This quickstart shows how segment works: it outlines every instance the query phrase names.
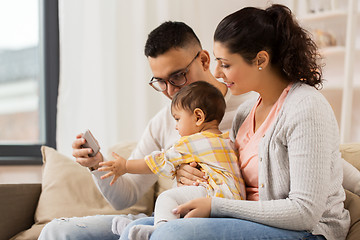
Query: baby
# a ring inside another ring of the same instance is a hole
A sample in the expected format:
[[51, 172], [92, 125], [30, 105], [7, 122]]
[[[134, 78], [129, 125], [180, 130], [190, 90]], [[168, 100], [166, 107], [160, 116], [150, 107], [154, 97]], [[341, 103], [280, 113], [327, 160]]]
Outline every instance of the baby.
[[184, 87], [176, 94], [172, 100], [171, 109], [172, 114], [177, 123], [176, 128], [182, 138], [169, 149], [162, 151], [156, 151], [147, 156], [143, 159], [133, 160], [127, 160], [114, 153], [113, 154], [115, 160], [100, 163], [101, 168], [98, 171], [110, 171], [102, 177], [102, 179], [114, 176], [110, 184], [112, 185], [120, 176], [126, 173], [137, 174], [149, 174], [153, 173], [164, 177], [175, 178], [177, 167], [184, 163], [197, 162], [201, 169], [205, 174], [208, 180], [207, 182], [200, 182], [198, 186], [186, 186], [170, 189], [162, 193], [156, 200], [154, 216], [154, 226], [144, 225], [139, 225], [133, 226], [129, 233], [129, 239], [148, 239], [155, 228], [171, 220], [180, 218], [180, 216], [171, 212], [179, 205], [185, 203], [196, 198], [207, 197], [220, 197], [234, 199], [245, 199], [245, 186], [239, 170], [238, 161], [235, 151], [232, 149], [228, 132], [222, 134], [218, 127], [223, 117], [226, 105], [222, 94], [217, 88], [207, 82], [199, 81]]

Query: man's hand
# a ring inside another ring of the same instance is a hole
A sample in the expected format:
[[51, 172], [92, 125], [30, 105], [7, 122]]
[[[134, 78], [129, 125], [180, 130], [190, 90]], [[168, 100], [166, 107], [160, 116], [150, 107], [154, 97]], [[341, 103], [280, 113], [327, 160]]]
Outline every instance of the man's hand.
[[102, 162], [99, 163], [100, 169], [99, 167], [98, 171], [109, 171], [108, 173], [102, 176], [101, 175], [101, 179], [104, 179], [109, 177], [114, 176], [111, 182], [110, 181], [110, 185], [113, 185], [119, 177], [126, 173], [127, 172], [126, 168], [126, 164], [127, 160], [123, 158], [114, 152], [112, 152], [112, 156], [116, 159], [112, 161]]
[[76, 140], [72, 143], [73, 153], [72, 155], [76, 158], [76, 162], [85, 167], [92, 168], [92, 169], [96, 169], [100, 166], [98, 164], [103, 161], [103, 157], [101, 153], [99, 152], [93, 157], [89, 157], [88, 153], [89, 154], [93, 152], [94, 151], [90, 148], [82, 148], [82, 146], [86, 141], [83, 137], [82, 139], [83, 134], [81, 133], [76, 136]]
[[188, 186], [195, 185], [195, 186], [199, 185], [199, 181], [206, 182], [205, 175], [203, 172], [196, 168], [199, 165], [195, 162], [193, 162], [189, 164], [181, 164], [179, 168], [176, 172], [177, 185], [178, 187], [186, 185]]
[[184, 204], [180, 205], [176, 208], [173, 211], [174, 214], [180, 214], [180, 216], [184, 216], [184, 218], [206, 218], [210, 217], [211, 211], [211, 198], [205, 197], [203, 198], [198, 198], [190, 201]]

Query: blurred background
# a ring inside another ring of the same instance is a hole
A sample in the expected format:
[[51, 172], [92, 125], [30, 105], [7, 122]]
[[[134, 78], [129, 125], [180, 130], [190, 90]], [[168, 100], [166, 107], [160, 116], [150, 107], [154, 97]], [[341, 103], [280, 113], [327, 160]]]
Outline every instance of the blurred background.
[[[59, 0], [60, 48], [60, 73], [58, 98], [57, 109], [56, 143], [59, 152], [71, 157], [71, 144], [78, 133], [90, 129], [99, 142], [103, 152], [116, 143], [122, 141], [138, 141], [149, 119], [169, 101], [163, 94], [154, 91], [148, 84], [152, 74], [143, 52], [148, 33], [166, 20], [183, 21], [193, 28], [202, 43], [204, 49], [208, 50], [212, 58], [213, 33], [218, 23], [227, 15], [246, 6], [252, 6], [264, 8], [274, 3], [284, 4], [290, 8], [302, 26], [309, 31], [320, 48], [323, 58], [325, 84], [321, 91], [331, 104], [336, 115], [341, 133], [341, 142], [360, 142], [360, 35], [359, 0], [306, 0], [302, 1], [292, 0], [275, 1], [253, 0], [133, 0], [129, 1], [119, 0]], [[39, 13], [41, 0], [0, 0], [0, 111], [0, 144], [40, 144], [44, 142], [44, 86], [42, 72], [43, 68], [41, 34], [40, 28], [42, 19]], [[41, 182], [41, 166], [0, 166], [0, 182]], [[212, 71], [216, 65], [212, 60]]]

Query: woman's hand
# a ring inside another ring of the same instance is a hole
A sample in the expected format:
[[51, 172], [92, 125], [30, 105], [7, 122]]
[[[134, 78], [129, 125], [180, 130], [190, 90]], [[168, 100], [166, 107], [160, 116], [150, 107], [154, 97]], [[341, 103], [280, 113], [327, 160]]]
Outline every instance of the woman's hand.
[[180, 216], [184, 216], [184, 218], [206, 218], [210, 217], [211, 211], [211, 199], [213, 198], [204, 197], [202, 198], [198, 198], [190, 201], [184, 204], [180, 205], [176, 208], [173, 211], [174, 214], [180, 214]]
[[199, 165], [195, 162], [191, 162], [190, 164], [181, 164], [179, 168], [176, 172], [177, 185], [178, 187], [186, 185], [189, 186], [193, 185], [197, 186], [199, 185], [199, 181], [206, 182], [205, 176], [204, 172], [203, 172], [196, 168]]

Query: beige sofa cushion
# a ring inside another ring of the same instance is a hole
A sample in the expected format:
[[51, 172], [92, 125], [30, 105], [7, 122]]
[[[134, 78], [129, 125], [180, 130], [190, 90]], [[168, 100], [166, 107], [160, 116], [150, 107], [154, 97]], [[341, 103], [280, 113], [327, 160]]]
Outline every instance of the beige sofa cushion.
[[[135, 205], [127, 209], [119, 211], [114, 210], [103, 197], [94, 183], [90, 172], [85, 168], [76, 163], [75, 161], [61, 154], [52, 148], [43, 146], [41, 150], [42, 152], [44, 165], [43, 168], [42, 189], [35, 215], [35, 223], [30, 229], [23, 232], [14, 237], [14, 239], [37, 239], [44, 225], [55, 218], [68, 217], [78, 217], [101, 214], [117, 214], [130, 213], [134, 214], [143, 213], [151, 214], [153, 209], [154, 201], [154, 190], [152, 189]], [[134, 143], [125, 143], [115, 146], [112, 150], [127, 158], [134, 146]]]
[[351, 219], [351, 223], [349, 231], [346, 240], [359, 240], [360, 238], [360, 197], [349, 191], [345, 190], [346, 194], [346, 199], [344, 203], [345, 208], [349, 210]]
[[[346, 190], [346, 199], [344, 203], [345, 208], [349, 210], [351, 219], [351, 225], [348, 233], [347, 240], [360, 240], [360, 197]], [[349, 144], [344, 144], [340, 146], [340, 150], [343, 158], [354, 166], [360, 171], [360, 143], [353, 143]]]
[[340, 151], [342, 155], [343, 158], [354, 166], [360, 171], [360, 143], [350, 143], [348, 144], [344, 144], [340, 145]]

